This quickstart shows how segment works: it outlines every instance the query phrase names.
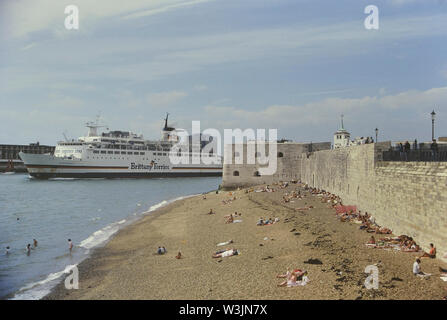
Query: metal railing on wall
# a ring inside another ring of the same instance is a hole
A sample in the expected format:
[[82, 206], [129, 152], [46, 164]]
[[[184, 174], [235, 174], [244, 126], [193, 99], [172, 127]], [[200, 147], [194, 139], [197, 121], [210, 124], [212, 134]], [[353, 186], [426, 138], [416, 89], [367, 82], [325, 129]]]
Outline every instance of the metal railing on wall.
[[428, 162], [432, 161], [443, 162], [447, 161], [447, 147], [442, 147], [444, 148], [439, 148], [435, 151], [428, 149], [420, 149], [415, 150], [413, 149], [401, 152], [400, 150], [393, 149], [383, 152], [383, 161], [413, 161]]

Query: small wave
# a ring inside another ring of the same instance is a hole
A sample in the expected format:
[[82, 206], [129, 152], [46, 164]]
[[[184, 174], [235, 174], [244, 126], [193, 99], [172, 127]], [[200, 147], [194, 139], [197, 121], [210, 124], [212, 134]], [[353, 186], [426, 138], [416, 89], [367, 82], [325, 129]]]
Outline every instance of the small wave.
[[[64, 274], [70, 272], [74, 265], [69, 265], [62, 271], [50, 274], [43, 281], [34, 282], [20, 289], [11, 300], [37, 300], [42, 298], [51, 292], [52, 288], [57, 284], [60, 277]], [[84, 248], [86, 257], [90, 253], [90, 249], [105, 244], [109, 238], [121, 229], [127, 222], [132, 222], [133, 220], [122, 219], [122, 220], [112, 223], [101, 229], [96, 231], [87, 238], [80, 242], [78, 246]], [[173, 202], [195, 196], [198, 194], [193, 194], [195, 195], [184, 196], [169, 200], [164, 200], [159, 203], [152, 206], [145, 212], [142, 214], [146, 214], [154, 211]], [[60, 257], [65, 257], [65, 255]]]
[[118, 231], [118, 227], [107, 227], [95, 232], [90, 236], [84, 240], [78, 245], [88, 250], [101, 244], [108, 240], [112, 235]]
[[[74, 265], [69, 265], [62, 271], [54, 273], [49, 274], [46, 279], [36, 282], [32, 283], [21, 288], [10, 300], [35, 300], [43, 298], [46, 295], [50, 293], [55, 283], [62, 275], [70, 273], [72, 268], [77, 266], [76, 264]], [[36, 288], [34, 287], [39, 287], [35, 290], [30, 290]]]

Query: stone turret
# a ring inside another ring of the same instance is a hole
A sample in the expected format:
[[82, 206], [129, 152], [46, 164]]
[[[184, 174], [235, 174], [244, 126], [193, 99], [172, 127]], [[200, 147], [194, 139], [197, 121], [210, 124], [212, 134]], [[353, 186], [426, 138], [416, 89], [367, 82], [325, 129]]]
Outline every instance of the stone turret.
[[341, 115], [341, 126], [338, 131], [334, 133], [334, 143], [333, 145], [334, 149], [344, 147], [346, 147], [350, 145], [350, 134], [346, 129], [345, 131], [343, 120], [344, 115]]

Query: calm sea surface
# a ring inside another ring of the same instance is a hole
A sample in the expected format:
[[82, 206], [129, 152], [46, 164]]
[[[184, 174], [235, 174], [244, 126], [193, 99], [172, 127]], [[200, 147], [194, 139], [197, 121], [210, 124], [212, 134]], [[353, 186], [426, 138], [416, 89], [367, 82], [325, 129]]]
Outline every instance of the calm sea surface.
[[[221, 177], [149, 179], [120, 179], [116, 180], [100, 179], [80, 180], [82, 179], [42, 181], [31, 179], [26, 174], [0, 175], [0, 298], [31, 299], [38, 299], [45, 295], [57, 283], [67, 266], [74, 265], [86, 258], [92, 248], [106, 244], [107, 240], [121, 228], [142, 216], [176, 198], [217, 189], [221, 181]], [[38, 240], [38, 245], [28, 256], [25, 249], [29, 242], [33, 248], [33, 239]], [[73, 253], [69, 255], [68, 242], [69, 237], [73, 241], [74, 247]], [[7, 246], [11, 247], [9, 255], [4, 254]], [[154, 244], [154, 252], [158, 245]]]

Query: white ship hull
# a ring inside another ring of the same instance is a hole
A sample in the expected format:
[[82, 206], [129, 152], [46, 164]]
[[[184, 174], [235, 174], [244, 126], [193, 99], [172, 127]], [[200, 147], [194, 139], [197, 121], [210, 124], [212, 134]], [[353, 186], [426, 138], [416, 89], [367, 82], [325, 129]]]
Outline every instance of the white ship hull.
[[100, 159], [93, 159], [89, 160], [81, 159], [68, 159], [46, 154], [32, 154], [20, 153], [20, 156], [29, 172], [30, 176], [40, 179], [61, 178], [149, 178], [172, 177], [189, 177], [212, 176], [222, 176], [222, 167], [219, 165], [190, 164], [186, 165], [172, 165], [169, 161], [169, 157], [165, 157], [154, 163], [143, 161], [137, 156], [132, 156], [116, 159], [104, 157]]

